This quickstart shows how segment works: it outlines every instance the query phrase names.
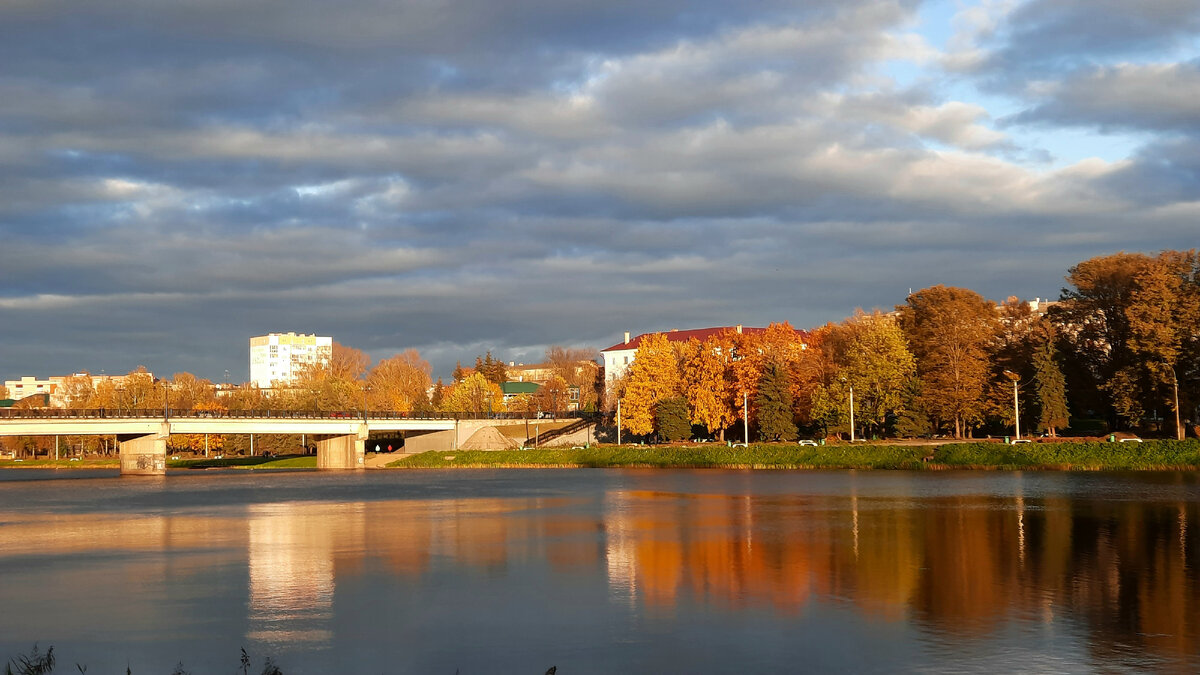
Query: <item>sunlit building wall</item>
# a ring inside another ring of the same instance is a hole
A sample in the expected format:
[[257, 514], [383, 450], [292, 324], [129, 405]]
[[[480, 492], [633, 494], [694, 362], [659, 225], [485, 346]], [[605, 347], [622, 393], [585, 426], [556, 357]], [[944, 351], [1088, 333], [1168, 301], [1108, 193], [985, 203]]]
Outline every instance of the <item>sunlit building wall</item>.
[[290, 384], [304, 365], [329, 360], [332, 355], [332, 337], [290, 333], [271, 333], [267, 335], [251, 337], [249, 342], [250, 358], [250, 381], [257, 386], [265, 388], [270, 387], [275, 383]]

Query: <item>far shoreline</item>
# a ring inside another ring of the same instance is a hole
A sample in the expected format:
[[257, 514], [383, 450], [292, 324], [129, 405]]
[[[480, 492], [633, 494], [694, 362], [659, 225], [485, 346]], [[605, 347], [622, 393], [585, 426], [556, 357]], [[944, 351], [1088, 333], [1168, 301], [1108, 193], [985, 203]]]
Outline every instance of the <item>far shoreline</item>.
[[[1200, 439], [1158, 440], [1124, 443], [1102, 442], [1045, 442], [1012, 444], [984, 441], [873, 444], [836, 442], [820, 446], [802, 446], [795, 443], [763, 443], [742, 447], [715, 444], [695, 445], [600, 445], [512, 450], [446, 450], [399, 456], [388, 462], [389, 455], [368, 453], [370, 470], [580, 468], [787, 470], [902, 470], [939, 471], [950, 470], [1127, 471], [1200, 471]], [[251, 470], [316, 470], [316, 457], [310, 454], [278, 457], [239, 457], [168, 460], [168, 470], [234, 469]], [[0, 460], [0, 469], [120, 469], [118, 458], [99, 459], [50, 459]]]

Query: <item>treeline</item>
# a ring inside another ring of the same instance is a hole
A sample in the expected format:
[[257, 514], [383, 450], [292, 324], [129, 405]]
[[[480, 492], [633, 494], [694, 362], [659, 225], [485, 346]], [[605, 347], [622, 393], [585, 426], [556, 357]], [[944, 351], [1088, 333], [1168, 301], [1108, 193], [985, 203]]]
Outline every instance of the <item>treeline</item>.
[[[563, 411], [569, 409], [571, 388], [578, 388], [581, 407], [596, 409], [598, 370], [594, 350], [576, 350], [553, 346], [545, 351], [552, 377], [533, 395], [518, 396], [506, 405], [500, 386], [506, 378], [505, 365], [488, 354], [477, 359], [475, 369], [457, 367], [452, 383], [432, 382], [432, 366], [413, 348], [374, 363], [363, 351], [334, 342], [329, 361], [300, 363], [297, 376], [287, 388], [263, 389], [247, 384], [219, 392], [215, 383], [186, 372], [176, 373], [169, 379], [157, 380], [142, 366], [120, 378], [94, 378], [86, 373], [67, 377], [56, 396], [67, 409], [230, 411], [276, 410], [309, 411], [469, 412], [474, 414], [508, 412]], [[310, 444], [302, 436], [196, 435], [173, 435], [168, 442], [171, 451], [251, 453], [286, 453], [303, 451]], [[0, 447], [21, 456], [52, 455], [56, 446], [67, 455], [112, 454], [117, 451], [113, 436], [71, 436], [51, 437], [0, 437]], [[33, 407], [45, 404], [41, 396], [18, 402], [15, 407]]]
[[693, 434], [723, 437], [728, 430], [739, 429], [747, 408], [753, 440], [793, 440], [800, 431], [821, 435], [849, 432], [852, 396], [855, 430], [862, 436], [974, 435], [982, 430], [1010, 433], [1019, 413], [1022, 429], [1054, 434], [1067, 427], [1086, 434], [1126, 428], [1151, 432], [1169, 429], [1180, 439], [1195, 419], [1200, 395], [1200, 257], [1193, 251], [1164, 251], [1157, 255], [1121, 253], [1089, 259], [1069, 269], [1061, 299], [1042, 315], [1013, 297], [998, 305], [967, 289], [937, 285], [912, 294], [890, 314], [858, 312], [844, 321], [801, 334], [787, 324], [772, 324], [765, 332], [725, 333], [700, 342], [672, 343], [663, 335], [645, 337], [627, 374], [609, 387], [609, 411], [621, 400], [621, 427], [630, 433], [677, 441]]

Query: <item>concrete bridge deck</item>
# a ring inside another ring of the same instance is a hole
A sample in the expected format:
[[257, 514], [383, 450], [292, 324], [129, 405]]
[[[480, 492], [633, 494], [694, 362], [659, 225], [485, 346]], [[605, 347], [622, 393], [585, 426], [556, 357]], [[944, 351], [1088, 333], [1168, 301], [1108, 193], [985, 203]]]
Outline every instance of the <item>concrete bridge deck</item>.
[[364, 443], [372, 432], [415, 432], [424, 434], [422, 445], [426, 449], [453, 450], [480, 427], [514, 423], [524, 418], [507, 414], [475, 415], [468, 413], [417, 414], [370, 411], [336, 411], [332, 412], [271, 410], [251, 411], [141, 410], [80, 410], [42, 408], [40, 409], [0, 409], [0, 436], [114, 435], [118, 438], [122, 475], [165, 474], [166, 441], [173, 434], [305, 434], [313, 438], [317, 444], [318, 467], [324, 469], [364, 469]]

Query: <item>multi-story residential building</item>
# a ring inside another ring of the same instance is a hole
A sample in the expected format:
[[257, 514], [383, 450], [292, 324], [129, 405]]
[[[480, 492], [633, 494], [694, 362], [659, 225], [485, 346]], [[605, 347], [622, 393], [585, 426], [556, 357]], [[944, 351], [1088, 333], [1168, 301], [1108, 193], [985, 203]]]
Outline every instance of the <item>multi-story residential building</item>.
[[257, 386], [265, 388], [271, 387], [274, 383], [287, 384], [292, 382], [303, 365], [328, 360], [332, 357], [332, 337], [290, 333], [271, 333], [267, 335], [251, 337], [249, 341], [250, 357], [250, 381]]
[[19, 400], [38, 394], [49, 395], [53, 402], [55, 393], [62, 383], [63, 377], [52, 377], [44, 379], [39, 379], [33, 376], [24, 376], [16, 380], [5, 380], [4, 385], [10, 399]]
[[[40, 394], [48, 396], [48, 405], [55, 407], [65, 407], [67, 403], [64, 384], [69, 377], [89, 377], [93, 388], [104, 382], [110, 382], [119, 387], [124, 386], [129, 375], [93, 375], [83, 372], [63, 376], [53, 376], [43, 379], [39, 379], [33, 376], [24, 376], [17, 380], [8, 380], [3, 383], [11, 400], [18, 401], [29, 396]], [[153, 379], [153, 374], [147, 371], [146, 375]]]

